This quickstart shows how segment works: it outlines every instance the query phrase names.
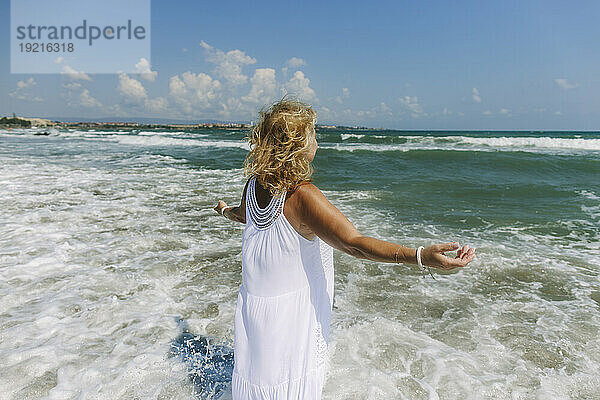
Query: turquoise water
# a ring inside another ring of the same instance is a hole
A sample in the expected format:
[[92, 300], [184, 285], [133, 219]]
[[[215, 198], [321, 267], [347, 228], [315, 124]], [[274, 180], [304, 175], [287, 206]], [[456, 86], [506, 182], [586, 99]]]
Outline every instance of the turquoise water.
[[[600, 132], [417, 132], [318, 130], [314, 182], [364, 235], [411, 246], [454, 241], [477, 248], [477, 259], [466, 269], [425, 279], [416, 268], [355, 259], [336, 250], [335, 255], [336, 278], [330, 368], [324, 391], [324, 399], [570, 399], [600, 399]], [[168, 353], [182, 331], [178, 319], [184, 319], [191, 333], [231, 347], [235, 301], [240, 282], [241, 225], [224, 219], [211, 210], [220, 198], [237, 206], [245, 180], [241, 168], [247, 149], [242, 131], [206, 130], [172, 132], [51, 130], [49, 136], [38, 136], [39, 129], [0, 131], [0, 350], [3, 367], [0, 382], [4, 398], [192, 399], [201, 397], [188, 365]]]

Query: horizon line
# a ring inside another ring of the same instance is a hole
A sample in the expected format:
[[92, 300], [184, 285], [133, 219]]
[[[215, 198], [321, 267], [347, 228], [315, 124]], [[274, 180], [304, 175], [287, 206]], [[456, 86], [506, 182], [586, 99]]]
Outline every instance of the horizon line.
[[[130, 121], [115, 119], [109, 119], [109, 117], [103, 117], [78, 119], [75, 117], [41, 117], [37, 116], [29, 117], [15, 114], [15, 118], [47, 120], [51, 122], [64, 123], [105, 123], [109, 124], [124, 123], [137, 123], [143, 125], [184, 125], [221, 124], [225, 125], [230, 124], [239, 124], [251, 126], [251, 122], [215, 120], [197, 120], [173, 119], [157, 117], [119, 117]], [[355, 125], [348, 125], [333, 123], [324, 123], [314, 125], [318, 128], [325, 129], [347, 128], [352, 129], [398, 131], [421, 132], [486, 132], [490, 131], [497, 132], [600, 132], [600, 129], [536, 129], [510, 129], [488, 128], [466, 129], [421, 128], [417, 129], [374, 127]], [[134, 120], [148, 120], [165, 121], [163, 122], [155, 122], [141, 123]], [[0, 118], [13, 118], [12, 114]], [[168, 122], [166, 121], [180, 121], [178, 122]], [[71, 121], [65, 120], [70, 118]]]

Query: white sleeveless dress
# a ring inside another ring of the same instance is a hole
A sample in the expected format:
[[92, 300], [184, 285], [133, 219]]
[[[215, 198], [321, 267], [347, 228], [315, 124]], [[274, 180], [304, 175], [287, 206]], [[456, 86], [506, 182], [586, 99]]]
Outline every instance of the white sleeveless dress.
[[321, 399], [327, 357], [333, 296], [334, 272], [332, 247], [317, 237], [309, 241], [296, 232], [283, 213], [285, 191], [281, 197], [273, 197], [266, 209], [259, 208], [255, 194], [255, 176], [248, 183], [246, 199], [246, 224], [243, 235], [242, 254], [242, 282], [238, 295], [234, 321], [234, 367], [232, 379], [232, 399], [311, 399]]

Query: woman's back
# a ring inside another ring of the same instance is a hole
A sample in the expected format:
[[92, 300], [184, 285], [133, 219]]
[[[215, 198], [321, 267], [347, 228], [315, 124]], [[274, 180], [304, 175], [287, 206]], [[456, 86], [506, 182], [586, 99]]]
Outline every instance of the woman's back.
[[311, 279], [319, 279], [320, 255], [320, 247], [322, 243], [316, 235], [313, 240], [308, 240], [299, 234], [288, 221], [283, 211], [286, 193], [278, 197], [273, 197], [268, 206], [261, 210], [256, 199], [255, 179], [253, 176], [248, 185], [246, 204], [246, 226], [243, 233], [242, 254], [242, 279], [249, 293], [260, 296], [278, 296], [304, 288], [309, 284]]
[[233, 383], [234, 398], [279, 399], [320, 399], [325, 369], [333, 293], [333, 249], [317, 237], [310, 241], [300, 235], [292, 226], [283, 213], [286, 194], [272, 198], [270, 203], [264, 208], [259, 207], [256, 197], [256, 180], [253, 176], [248, 183], [246, 198], [246, 225], [243, 236], [242, 253], [242, 284], [239, 291], [235, 320], [235, 365]]

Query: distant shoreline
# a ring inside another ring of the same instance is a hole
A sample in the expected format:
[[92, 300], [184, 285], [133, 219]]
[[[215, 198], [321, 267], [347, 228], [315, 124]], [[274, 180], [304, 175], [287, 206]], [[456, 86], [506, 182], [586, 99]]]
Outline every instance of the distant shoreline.
[[[254, 125], [245, 123], [218, 122], [182, 123], [154, 123], [120, 122], [72, 121], [63, 121], [38, 118], [14, 117], [0, 117], [0, 128], [4, 129], [21, 128], [42, 127], [94, 129], [204, 129], [208, 128], [229, 129], [233, 130], [238, 129], [250, 129]], [[376, 128], [371, 128], [356, 126], [324, 125], [316, 125], [321, 129], [371, 130], [376, 130]]]
[[[0, 117], [0, 129], [29, 128], [59, 128], [82, 129], [166, 129], [170, 130], [191, 129], [206, 129], [241, 130], [253, 128], [253, 124], [230, 122], [210, 122], [188, 123], [152, 123], [116, 121], [64, 121], [41, 118], [9, 116], [10, 117]], [[332, 125], [316, 124], [317, 129], [324, 130], [331, 129], [353, 131], [374, 131], [419, 132], [500, 132], [512, 132], [537, 133], [564, 132], [592, 133], [600, 132], [600, 129], [596, 130], [588, 130], [540, 129], [424, 129], [404, 129], [376, 128], [360, 126]]]

